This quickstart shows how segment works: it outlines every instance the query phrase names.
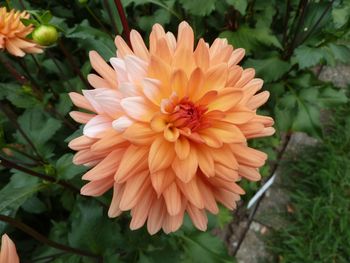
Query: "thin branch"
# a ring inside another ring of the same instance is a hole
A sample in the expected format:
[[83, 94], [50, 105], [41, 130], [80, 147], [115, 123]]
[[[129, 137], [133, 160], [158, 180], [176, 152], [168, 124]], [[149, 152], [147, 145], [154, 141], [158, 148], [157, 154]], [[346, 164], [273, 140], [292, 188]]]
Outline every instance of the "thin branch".
[[334, 1], [335, 0], [331, 0], [333, 1], [330, 1], [328, 5], [325, 9], [324, 11], [316, 22], [309, 31], [307, 35], [297, 44], [300, 45], [307, 40], [319, 24], [327, 13], [331, 7]]
[[56, 178], [42, 174], [22, 166], [15, 163], [4, 158], [0, 156], [0, 165], [1, 165], [6, 168], [11, 169], [15, 169], [23, 172], [35, 177], [61, 185], [61, 186], [70, 190], [75, 193], [80, 193], [79, 189], [65, 181], [61, 180], [57, 180]]
[[71, 253], [96, 259], [98, 263], [99, 262], [103, 262], [103, 260], [101, 256], [91, 253], [87, 251], [75, 248], [65, 245], [56, 242], [46, 238], [46, 237], [38, 232], [34, 229], [29, 226], [10, 217], [4, 215], [0, 215], [0, 221], [6, 222], [14, 227], [19, 229], [26, 233], [38, 241], [47, 245], [54, 248]]
[[286, 5], [286, 11], [284, 19], [284, 24], [283, 29], [284, 27], [283, 35], [283, 39], [282, 43], [285, 48], [285, 46], [287, 41], [287, 37], [288, 25], [289, 17], [291, 9], [291, 5], [290, 0], [287, 0]]
[[60, 40], [59, 39], [58, 44], [62, 52], [67, 59], [67, 60], [70, 65], [72, 69], [79, 77], [86, 87], [86, 88], [90, 89], [90, 85], [89, 84], [83, 75], [80, 69], [76, 64], [72, 56], [65, 47], [62, 41]]
[[114, 0], [115, 3], [123, 26], [123, 31], [124, 37], [126, 40], [129, 46], [131, 46], [130, 43], [130, 31], [129, 27], [124, 10], [122, 4], [120, 0]]
[[9, 120], [16, 128], [27, 142], [30, 146], [37, 157], [39, 158], [41, 163], [45, 163], [44, 159], [40, 154], [36, 148], [34, 144], [31, 140], [26, 134], [17, 121], [17, 117], [15, 113], [13, 112], [9, 106], [3, 103], [0, 104], [0, 109], [2, 110]]

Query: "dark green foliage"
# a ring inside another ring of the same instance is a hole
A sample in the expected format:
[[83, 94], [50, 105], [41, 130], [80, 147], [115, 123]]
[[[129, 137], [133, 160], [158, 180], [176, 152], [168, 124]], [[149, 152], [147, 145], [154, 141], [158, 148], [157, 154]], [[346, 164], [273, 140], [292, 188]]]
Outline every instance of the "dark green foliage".
[[350, 135], [347, 131], [350, 126], [350, 104], [331, 112], [331, 124], [325, 127], [325, 142], [316, 146], [300, 149], [299, 154], [286, 161], [284, 166], [287, 173], [284, 177], [286, 186], [291, 191], [291, 202], [294, 212], [288, 215], [289, 224], [275, 233], [270, 245], [271, 249], [278, 257], [280, 262], [304, 262], [308, 263], [321, 262], [350, 262], [350, 231], [349, 227], [350, 213], [349, 193], [350, 185]]
[[[89, 88], [85, 79], [92, 69], [87, 55], [90, 50], [96, 50], [106, 60], [115, 55], [114, 36], [116, 31], [123, 35], [123, 27], [113, 0], [99, 1], [95, 0], [57, 1], [13, 0], [0, 3], [16, 9], [23, 9], [22, 3], [33, 17], [23, 23], [53, 25], [59, 32], [59, 40], [42, 54], [19, 59], [0, 52], [0, 157], [12, 162], [12, 166], [0, 167], [0, 214], [9, 216], [28, 225], [53, 241], [100, 255], [106, 263], [127, 262], [153, 263], [158, 262], [233, 262], [228, 256], [223, 242], [209, 233], [213, 227], [222, 227], [231, 220], [231, 213], [221, 208], [218, 217], [210, 217], [209, 230], [204, 233], [195, 231], [188, 219], [180, 231], [170, 235], [159, 233], [151, 237], [144, 228], [136, 231], [129, 230], [130, 215], [124, 214], [116, 219], [108, 219], [106, 205], [110, 203], [111, 193], [98, 198], [81, 197], [78, 192], [83, 183], [81, 176], [87, 168], [72, 165], [73, 154], [67, 147], [68, 142], [82, 134], [82, 127], [74, 123], [67, 113], [74, 109], [67, 93]], [[267, 105], [261, 110], [264, 115], [272, 115], [276, 121], [277, 136], [253, 141], [251, 146], [267, 151], [272, 162], [276, 160], [280, 134], [293, 131], [303, 131], [324, 140], [324, 134], [320, 124], [321, 110], [346, 103], [347, 99], [342, 90], [328, 83], [323, 83], [310, 71], [310, 67], [318, 65], [333, 65], [350, 61], [349, 34], [350, 1], [291, 1], [237, 0], [123, 0], [130, 28], [140, 30], [146, 42], [154, 23], [160, 23], [168, 30], [176, 33], [178, 24], [183, 20], [188, 21], [194, 29], [197, 40], [203, 38], [210, 43], [217, 37], [225, 37], [235, 48], [244, 47], [247, 56], [241, 65], [255, 68], [257, 77], [264, 79], [265, 83], [264, 89], [270, 91], [271, 97]], [[345, 188], [348, 179], [342, 180], [327, 171], [328, 162], [324, 161], [317, 170], [326, 184], [318, 187], [316, 177], [307, 178], [303, 185], [313, 191], [322, 191], [327, 199], [314, 200], [309, 206], [317, 204], [312, 221], [324, 215], [322, 225], [329, 229], [328, 236], [320, 234], [311, 246], [312, 251], [322, 249], [327, 262], [342, 262], [342, 257], [348, 256], [346, 246], [340, 251], [341, 244], [349, 241], [346, 227], [348, 206], [340, 196], [330, 192], [329, 186], [335, 188], [340, 183], [339, 192], [348, 198]], [[0, 222], [0, 234], [6, 232], [14, 236], [21, 257], [30, 262], [44, 262], [65, 263], [96, 262], [95, 259], [61, 251], [29, 237], [20, 230]], [[317, 158], [331, 159], [332, 172], [337, 173], [344, 155], [338, 153], [335, 147], [321, 150]], [[246, 201], [258, 188], [258, 184], [242, 181], [241, 185], [247, 190]], [[328, 141], [335, 138], [344, 143], [329, 144], [348, 151], [341, 136], [325, 137]], [[291, 232], [283, 241], [292, 243], [300, 232]], [[331, 205], [337, 208], [334, 215], [328, 215], [325, 209]], [[31, 174], [22, 170], [12, 169], [14, 164], [31, 170]], [[263, 176], [269, 176], [270, 166], [260, 169]], [[310, 166], [304, 164], [300, 171], [311, 169], [314, 159], [310, 159]], [[317, 228], [306, 228], [302, 231], [322, 232]], [[304, 254], [297, 250], [292, 250], [296, 256]], [[339, 252], [330, 257], [328, 251]], [[306, 259], [287, 262], [306, 262]], [[330, 244], [327, 249], [319, 244]], [[350, 129], [347, 123], [343, 131]], [[311, 240], [312, 236], [303, 235]]]

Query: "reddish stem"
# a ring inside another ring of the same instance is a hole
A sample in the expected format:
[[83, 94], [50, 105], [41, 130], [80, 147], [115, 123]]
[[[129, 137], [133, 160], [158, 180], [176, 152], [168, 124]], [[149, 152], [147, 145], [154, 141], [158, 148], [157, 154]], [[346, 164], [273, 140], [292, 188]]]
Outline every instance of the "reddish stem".
[[130, 44], [130, 40], [129, 35], [130, 37], [130, 31], [129, 27], [124, 10], [122, 4], [120, 0], [114, 0], [115, 3], [123, 26], [123, 31], [124, 37], [126, 40], [129, 46], [131, 46]]

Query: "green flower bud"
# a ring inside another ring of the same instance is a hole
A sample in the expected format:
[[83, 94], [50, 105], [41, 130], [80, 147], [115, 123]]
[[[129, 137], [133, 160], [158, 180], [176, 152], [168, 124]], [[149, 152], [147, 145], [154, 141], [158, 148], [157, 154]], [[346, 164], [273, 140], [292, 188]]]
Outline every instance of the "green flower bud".
[[55, 27], [50, 25], [40, 25], [39, 27], [35, 29], [32, 36], [33, 36], [33, 40], [37, 43], [43, 46], [48, 46], [53, 44], [56, 43], [56, 42], [58, 38], [58, 33]]

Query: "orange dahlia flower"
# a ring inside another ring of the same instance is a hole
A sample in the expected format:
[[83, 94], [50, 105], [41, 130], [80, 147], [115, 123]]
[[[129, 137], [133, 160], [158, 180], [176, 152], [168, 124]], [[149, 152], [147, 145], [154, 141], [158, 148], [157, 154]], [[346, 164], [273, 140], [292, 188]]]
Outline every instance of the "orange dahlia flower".
[[18, 257], [15, 245], [11, 239], [5, 234], [2, 237], [1, 243], [0, 256], [0, 262], [3, 263], [19, 263], [19, 257]]
[[5, 7], [1, 7], [0, 10], [0, 49], [6, 49], [11, 55], [23, 57], [27, 53], [42, 53], [43, 51], [41, 47], [32, 41], [25, 37], [33, 31], [33, 25], [26, 26], [21, 22], [20, 18], [29, 18], [29, 14], [24, 11], [23, 12], [12, 10], [8, 13]]
[[113, 188], [113, 196], [108, 213], [109, 217], [116, 217], [124, 211], [131, 210], [131, 229], [137, 229], [144, 225], [147, 219], [147, 227], [150, 234], [154, 234], [162, 228], [167, 233], [175, 231], [182, 225], [184, 213], [188, 214], [197, 228], [204, 231], [207, 226], [207, 211], [214, 214], [218, 213], [217, 202], [233, 210], [236, 206], [236, 202], [244, 192], [237, 183], [242, 176], [253, 181], [261, 179], [257, 168], [262, 166], [266, 159], [266, 154], [248, 147], [247, 139], [272, 135], [274, 131], [272, 118], [258, 115], [255, 110], [268, 99], [269, 93], [265, 91], [255, 95], [262, 87], [263, 81], [254, 77], [254, 69], [244, 69], [236, 64], [243, 58], [245, 51], [241, 48], [235, 49], [224, 39], [218, 39], [210, 46], [201, 39], [194, 50], [194, 35], [192, 29], [185, 21], [179, 25], [177, 38], [157, 24], [153, 28], [148, 49], [137, 30], [130, 33], [132, 49], [125, 43], [120, 36], [116, 37], [117, 56], [110, 59], [111, 66], [105, 62], [97, 52], [91, 50], [90, 55], [91, 64], [97, 74], [89, 74], [88, 81], [96, 89], [83, 91], [83, 95], [74, 92], [69, 94], [75, 105], [90, 112], [74, 111], [70, 113], [75, 121], [85, 124], [82, 136], [71, 141], [68, 146], [77, 152], [72, 162], [94, 167], [82, 177], [89, 182], [80, 190], [83, 195], [98, 196]]

